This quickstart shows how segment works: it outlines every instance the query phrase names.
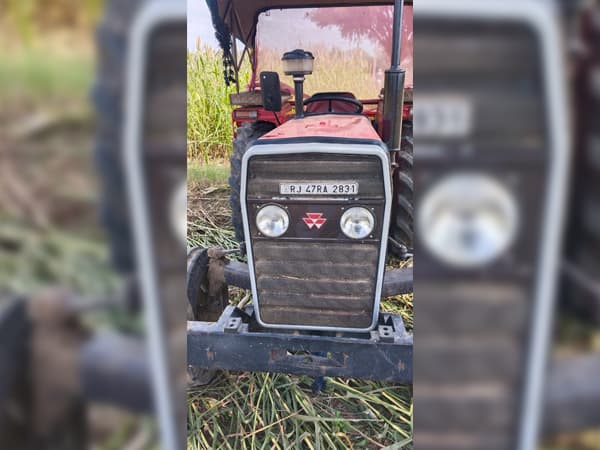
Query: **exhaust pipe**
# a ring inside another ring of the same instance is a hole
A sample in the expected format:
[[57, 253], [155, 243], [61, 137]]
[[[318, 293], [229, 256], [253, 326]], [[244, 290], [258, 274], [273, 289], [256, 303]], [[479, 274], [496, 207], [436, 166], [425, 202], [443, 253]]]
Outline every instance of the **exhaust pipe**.
[[404, 0], [395, 0], [394, 9], [392, 53], [392, 59], [391, 68], [385, 72], [383, 119], [383, 131], [382, 136], [390, 151], [399, 151], [401, 144], [404, 93], [405, 71], [400, 68], [402, 36], [402, 24], [404, 4]]

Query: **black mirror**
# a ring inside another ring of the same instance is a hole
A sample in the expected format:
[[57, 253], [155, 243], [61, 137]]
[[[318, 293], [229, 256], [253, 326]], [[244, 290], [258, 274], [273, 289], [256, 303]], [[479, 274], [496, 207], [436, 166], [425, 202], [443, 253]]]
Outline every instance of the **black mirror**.
[[278, 72], [260, 72], [260, 83], [262, 95], [263, 106], [265, 110], [270, 111], [277, 112], [281, 111], [282, 107], [281, 87]]

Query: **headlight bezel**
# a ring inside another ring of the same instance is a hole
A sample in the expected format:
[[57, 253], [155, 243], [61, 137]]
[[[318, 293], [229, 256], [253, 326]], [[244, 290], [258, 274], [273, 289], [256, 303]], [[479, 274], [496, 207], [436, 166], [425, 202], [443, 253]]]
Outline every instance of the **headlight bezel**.
[[[261, 235], [268, 238], [280, 238], [286, 234], [289, 229], [290, 223], [290, 215], [286, 208], [278, 204], [273, 203], [269, 203], [260, 206], [257, 211], [255, 217], [255, 225], [258, 232]], [[259, 220], [261, 213], [266, 213], [264, 212], [270, 208], [275, 208], [283, 213], [284, 223], [283, 231], [278, 234], [270, 234], [266, 232], [259, 224]]]
[[[419, 238], [429, 253], [444, 265], [459, 269], [470, 270], [488, 266], [495, 263], [515, 245], [521, 226], [521, 213], [517, 195], [508, 184], [492, 173], [475, 171], [450, 173], [442, 177], [430, 186], [421, 198], [417, 212], [417, 230]], [[454, 208], [459, 212], [446, 213], [446, 229], [444, 234], [439, 229], [443, 224], [438, 224], [438, 230], [434, 230], [434, 216], [444, 209], [448, 210]], [[469, 253], [464, 246], [461, 253], [459, 240], [467, 236], [470, 231], [472, 239], [479, 240], [476, 244], [483, 246]], [[471, 221], [470, 228], [460, 223], [459, 214]], [[486, 225], [493, 228], [484, 229]], [[445, 239], [445, 243], [440, 242]]]
[[[377, 224], [376, 218], [374, 212], [369, 208], [365, 206], [357, 205], [353, 205], [344, 210], [339, 220], [339, 225], [340, 229], [345, 236], [350, 239], [355, 240], [363, 240], [371, 237], [376, 228]], [[346, 232], [344, 225], [345, 220], [349, 214], [356, 210], [367, 212], [365, 214], [368, 218], [369, 223], [369, 227], [368, 232], [362, 234], [358, 236], [353, 236]]]

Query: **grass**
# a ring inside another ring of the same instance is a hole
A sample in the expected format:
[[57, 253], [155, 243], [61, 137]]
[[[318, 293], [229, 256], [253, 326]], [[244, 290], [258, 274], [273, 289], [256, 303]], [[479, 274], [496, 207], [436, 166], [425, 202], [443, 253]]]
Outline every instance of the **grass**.
[[[68, 48], [67, 43], [45, 42], [40, 42], [29, 45], [19, 45], [14, 48], [6, 48], [0, 44], [0, 100], [3, 105], [17, 106], [24, 101], [31, 105], [39, 106], [43, 103], [47, 104], [54, 101], [86, 102], [95, 71], [92, 53], [89, 48], [75, 49]], [[0, 34], [0, 39], [13, 39], [9, 36]], [[3, 113], [14, 113], [12, 110]]]
[[227, 184], [227, 179], [229, 175], [229, 162], [224, 160], [220, 161], [214, 161], [209, 164], [202, 164], [196, 160], [188, 160], [187, 175], [188, 183], [194, 186], [202, 184], [215, 185], [223, 185]]
[[379, 383], [348, 380], [330, 379], [326, 391], [316, 396], [312, 395], [310, 387], [313, 379], [282, 374], [238, 374], [224, 373], [214, 384], [189, 393], [188, 449], [221, 449], [226, 450], [253, 449], [350, 449], [409, 448], [411, 440], [410, 435], [411, 411], [409, 387], [401, 386], [383, 386]]
[[[312, 378], [282, 374], [245, 373], [223, 372], [212, 385], [193, 388], [188, 395], [188, 450], [213, 449], [226, 450], [251, 449], [407, 449], [412, 448], [411, 431], [412, 404], [410, 387], [376, 382], [330, 378], [325, 391], [315, 396], [311, 391]], [[229, 191], [227, 180], [229, 172], [228, 164], [221, 160], [208, 164], [191, 159], [188, 164], [188, 245], [232, 247], [237, 246], [230, 222]], [[408, 327], [412, 329], [412, 294], [386, 299], [383, 303], [383, 309], [401, 314]], [[233, 303], [248, 294], [232, 289], [229, 295]], [[401, 264], [397, 261], [388, 261], [394, 266]]]
[[[235, 91], [235, 86], [226, 86], [223, 77], [222, 59], [219, 52], [207, 46], [199, 47], [196, 52], [188, 52], [187, 61], [188, 91], [188, 129], [187, 133], [188, 147], [188, 156], [193, 159], [199, 159], [205, 162], [217, 158], [229, 158], [233, 136], [231, 116], [232, 110], [229, 100], [229, 95]], [[250, 80], [250, 68], [244, 64], [241, 73], [241, 85]]]
[[[312, 94], [318, 92], [339, 91], [346, 91], [354, 93], [357, 98], [364, 99], [376, 99], [382, 86], [378, 88], [376, 73], [377, 62], [363, 50], [357, 49], [343, 51], [324, 46], [310, 49], [315, 56], [315, 64], [313, 74], [306, 77], [305, 84], [305, 93]], [[278, 72], [282, 83], [292, 84], [291, 77], [287, 76], [282, 72], [281, 55], [266, 47], [260, 51], [259, 59], [260, 71], [266, 70]]]

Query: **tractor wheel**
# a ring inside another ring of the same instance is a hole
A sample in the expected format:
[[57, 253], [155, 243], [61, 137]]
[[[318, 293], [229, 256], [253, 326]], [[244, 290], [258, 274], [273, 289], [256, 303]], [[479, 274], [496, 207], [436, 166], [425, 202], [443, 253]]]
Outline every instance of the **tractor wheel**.
[[[212, 322], [217, 321], [228, 302], [228, 290], [226, 284], [217, 288], [209, 285], [209, 274], [210, 258], [208, 249], [199, 247], [193, 249], [188, 253], [187, 262], [187, 320], [192, 321], [201, 321]], [[207, 370], [191, 366], [188, 366], [188, 383], [190, 386], [199, 386], [208, 384], [215, 379], [218, 370]]]
[[414, 233], [413, 229], [414, 213], [413, 199], [414, 195], [413, 172], [413, 135], [412, 122], [403, 122], [403, 132], [401, 144], [401, 149], [396, 156], [396, 163], [398, 166], [393, 175], [394, 195], [393, 213], [390, 228], [391, 245], [389, 250], [396, 256], [401, 257], [405, 257], [413, 251], [413, 243]]
[[[187, 262], [187, 284], [186, 291], [188, 302], [188, 307], [187, 312], [188, 320], [211, 322], [216, 322], [220, 317], [223, 311], [228, 304], [228, 289], [224, 282], [210, 282], [209, 269], [211, 262], [211, 257], [208, 249], [198, 247], [193, 249], [188, 253]], [[216, 258], [212, 260], [213, 268], [224, 267], [225, 263], [223, 259]]]
[[230, 161], [231, 170], [229, 179], [230, 191], [230, 203], [232, 211], [232, 224], [234, 228], [237, 241], [241, 244], [244, 242], [244, 236], [240, 197], [241, 175], [241, 168], [243, 155], [254, 141], [275, 128], [274, 124], [269, 122], [259, 121], [245, 124], [237, 130], [237, 136], [233, 143], [233, 152]]
[[97, 31], [98, 71], [92, 95], [97, 121], [97, 131], [94, 147], [94, 156], [101, 183], [100, 217], [107, 233], [110, 243], [112, 260], [116, 268], [122, 273], [132, 272], [134, 265], [132, 238], [129, 221], [127, 199], [122, 159], [123, 101], [125, 86], [126, 53], [128, 33], [137, 11], [144, 0], [106, 0], [105, 5], [105, 13]]

